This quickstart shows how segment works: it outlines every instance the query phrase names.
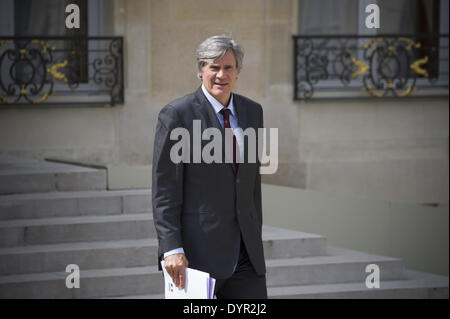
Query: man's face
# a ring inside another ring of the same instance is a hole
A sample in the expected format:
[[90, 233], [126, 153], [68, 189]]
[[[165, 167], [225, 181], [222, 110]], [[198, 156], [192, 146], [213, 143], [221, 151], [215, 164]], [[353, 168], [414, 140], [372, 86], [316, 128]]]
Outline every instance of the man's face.
[[221, 58], [211, 63], [205, 64], [200, 74], [202, 77], [203, 84], [208, 92], [223, 105], [227, 106], [233, 88], [238, 75], [235, 58], [232, 51], [228, 50]]

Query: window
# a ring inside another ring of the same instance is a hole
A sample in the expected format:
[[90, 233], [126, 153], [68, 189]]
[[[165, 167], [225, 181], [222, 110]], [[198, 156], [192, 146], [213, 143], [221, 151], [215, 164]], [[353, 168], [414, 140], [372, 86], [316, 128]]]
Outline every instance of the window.
[[[88, 13], [87, 0], [21, 0], [14, 2], [14, 36], [36, 37], [43, 36], [57, 36], [84, 37], [88, 35], [88, 25], [87, 21]], [[88, 83], [88, 66], [87, 41], [83, 40], [77, 41], [68, 41], [64, 43], [64, 51], [69, 52], [74, 51], [78, 53], [74, 58], [76, 59], [76, 72], [72, 73], [70, 79], [75, 80], [79, 83]], [[66, 14], [65, 9], [68, 4], [77, 4], [80, 10], [80, 28], [67, 29], [65, 25]], [[27, 70], [16, 70], [21, 74], [16, 76], [29, 76]], [[71, 58], [69, 53], [64, 54], [65, 59]], [[40, 82], [39, 72], [37, 73], [36, 82]]]
[[[391, 90], [395, 96], [409, 95], [416, 87], [446, 86], [448, 92], [448, 1], [439, 0], [298, 0], [298, 33], [300, 37], [295, 40], [296, 77], [294, 93], [297, 100], [299, 91], [306, 94], [306, 98], [311, 97], [312, 92], [334, 92], [328, 97], [343, 96], [360, 96], [349, 92], [355, 92], [364, 86], [368, 92], [375, 87], [382, 91]], [[380, 28], [369, 29], [365, 26], [366, 6], [375, 2], [380, 9]], [[439, 37], [443, 32], [447, 37]], [[370, 95], [379, 96], [378, 92]], [[415, 63], [414, 68], [409, 67]], [[395, 87], [400, 89], [395, 92]]]
[[[13, 2], [14, 14], [14, 36], [88, 36], [87, 30], [88, 26], [87, 21], [87, 0], [22, 0]], [[80, 29], [67, 29], [65, 26], [65, 19], [67, 14], [65, 11], [66, 6], [72, 3], [77, 5], [80, 9]]]
[[299, 0], [298, 10], [298, 35], [319, 35], [352, 34], [358, 34], [358, 12], [359, 0], [342, 0], [338, 1], [328, 0]]
[[[0, 0], [0, 71], [0, 104], [35, 104], [39, 103], [52, 104], [102, 104], [108, 102], [112, 105], [123, 102], [123, 37], [111, 36], [113, 28], [113, 0]], [[68, 4], [77, 4], [80, 11], [80, 28], [67, 29], [65, 21], [68, 14], [65, 10]]]
[[[299, 0], [298, 10], [298, 35], [308, 35], [312, 34], [317, 35], [356, 34], [396, 34], [439, 33], [440, 23], [439, 25], [440, 0], [341, 0], [337, 1], [333, 0]], [[380, 28], [369, 30], [365, 28], [364, 23], [366, 15], [365, 8], [370, 3], [376, 3], [380, 9]]]

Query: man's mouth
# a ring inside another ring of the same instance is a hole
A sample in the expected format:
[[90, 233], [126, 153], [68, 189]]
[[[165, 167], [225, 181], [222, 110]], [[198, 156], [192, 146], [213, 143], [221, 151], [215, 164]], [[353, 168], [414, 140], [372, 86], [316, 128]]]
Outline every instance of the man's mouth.
[[226, 83], [214, 83], [214, 85], [221, 86], [225, 86], [228, 84]]

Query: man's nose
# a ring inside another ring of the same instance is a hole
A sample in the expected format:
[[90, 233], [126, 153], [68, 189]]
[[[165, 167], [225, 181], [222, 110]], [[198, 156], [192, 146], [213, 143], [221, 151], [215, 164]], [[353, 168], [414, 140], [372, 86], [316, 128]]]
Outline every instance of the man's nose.
[[225, 74], [224, 70], [222, 69], [220, 69], [216, 75], [217, 78], [223, 78]]

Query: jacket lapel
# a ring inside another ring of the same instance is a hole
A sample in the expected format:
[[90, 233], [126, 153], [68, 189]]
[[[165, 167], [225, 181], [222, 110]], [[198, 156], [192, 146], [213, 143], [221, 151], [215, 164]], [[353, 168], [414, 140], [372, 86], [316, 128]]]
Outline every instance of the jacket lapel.
[[[239, 95], [235, 94], [234, 95], [234, 104], [238, 119], [238, 125], [244, 132], [249, 126], [247, 110], [247, 109]], [[243, 172], [243, 170], [246, 166], [246, 161], [248, 148], [249, 147], [245, 148], [245, 138], [244, 141], [244, 151], [243, 153], [244, 163], [240, 163], [238, 171], [238, 173]]]
[[233, 100], [238, 119], [238, 126], [244, 130], [249, 127], [248, 126], [247, 115], [247, 110], [245, 106], [246, 105], [243, 105], [242, 101], [237, 94], [234, 94]]
[[206, 123], [206, 127], [202, 127], [202, 131], [207, 128], [212, 127], [214, 127], [218, 129], [224, 134], [224, 130], [221, 125], [213, 109], [210, 105], [209, 102], [204, 95], [200, 87], [195, 93], [198, 103], [198, 108], [195, 109], [198, 110], [198, 111], [196, 115], [198, 117], [202, 120], [202, 122]]
[[[202, 127], [202, 133], [205, 128], [214, 127], [220, 130], [223, 137], [225, 136], [225, 131], [220, 123], [218, 118], [214, 110], [207, 99], [204, 95], [201, 87], [195, 92], [196, 98], [197, 96], [198, 105], [196, 117], [200, 118], [205, 125], [206, 123], [205, 127]], [[222, 154], [225, 155], [225, 142], [224, 144], [225, 139], [223, 138], [222, 141]], [[235, 175], [236, 173], [233, 163], [226, 163], [232, 170]]]

